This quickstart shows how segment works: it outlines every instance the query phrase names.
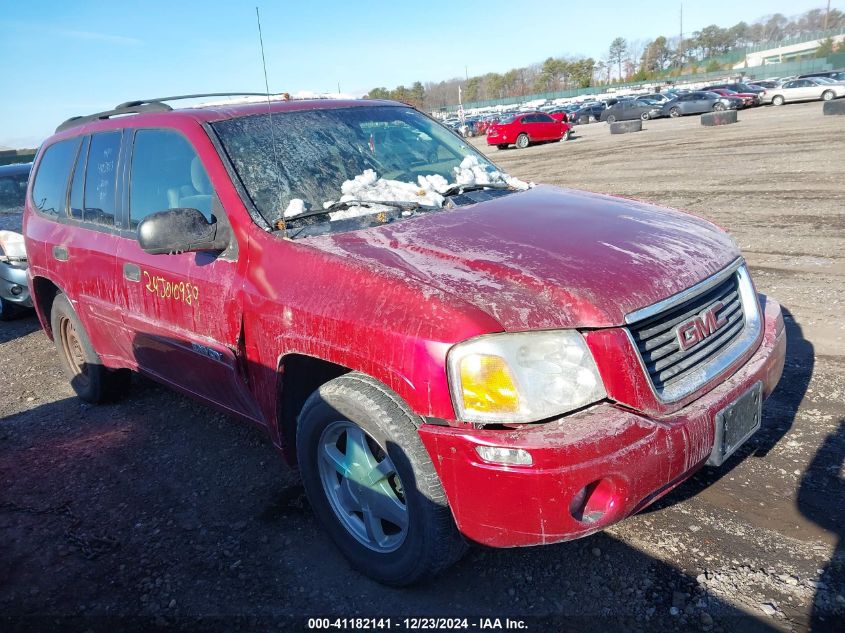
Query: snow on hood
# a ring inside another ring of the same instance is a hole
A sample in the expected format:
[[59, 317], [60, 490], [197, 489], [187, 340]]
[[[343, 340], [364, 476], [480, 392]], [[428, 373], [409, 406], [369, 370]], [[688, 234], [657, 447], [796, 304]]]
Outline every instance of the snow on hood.
[[[464, 158], [458, 167], [453, 168], [455, 180], [452, 184], [439, 174], [418, 176], [417, 183], [380, 178], [374, 170], [368, 169], [351, 180], [346, 180], [341, 186], [341, 196], [337, 202], [373, 201], [417, 202], [422, 205], [436, 208], [442, 206], [445, 200], [444, 195], [450, 187], [456, 184], [464, 187], [489, 185], [494, 186], [506, 185], [517, 190], [524, 190], [535, 186], [495, 169], [492, 165], [481, 163], [477, 156], [469, 155]], [[342, 209], [330, 214], [331, 221], [373, 214], [373, 207], [354, 207], [347, 209]], [[304, 201], [300, 199], [292, 199], [284, 213], [285, 218], [295, 217], [307, 210]], [[329, 200], [322, 205], [327, 208], [337, 201]]]

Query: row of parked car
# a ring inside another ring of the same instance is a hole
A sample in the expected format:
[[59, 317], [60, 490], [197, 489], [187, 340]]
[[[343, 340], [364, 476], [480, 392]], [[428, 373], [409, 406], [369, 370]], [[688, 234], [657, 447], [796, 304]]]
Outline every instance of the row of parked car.
[[572, 125], [594, 122], [613, 122], [639, 119], [646, 120], [664, 117], [675, 118], [687, 115], [755, 107], [765, 104], [781, 105], [785, 103], [810, 100], [830, 100], [845, 96], [845, 71], [828, 71], [801, 76], [755, 82], [728, 82], [697, 90], [672, 89], [665, 92], [626, 96], [599, 101], [545, 106], [536, 111], [508, 112], [464, 119], [463, 125], [457, 120], [451, 126], [465, 136], [487, 135], [487, 144], [502, 149], [513, 145], [521, 149], [535, 142], [569, 140]]

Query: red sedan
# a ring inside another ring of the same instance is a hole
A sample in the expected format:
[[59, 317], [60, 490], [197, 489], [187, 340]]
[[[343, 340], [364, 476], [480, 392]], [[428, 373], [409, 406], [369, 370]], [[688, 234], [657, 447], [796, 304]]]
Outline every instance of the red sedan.
[[759, 99], [757, 93], [742, 93], [727, 89], [709, 89], [708, 92], [714, 92], [722, 96], [740, 98], [743, 102], [743, 107], [751, 107], [759, 105]]
[[499, 149], [505, 149], [512, 144], [521, 149], [526, 148], [529, 144], [538, 142], [568, 140], [570, 135], [570, 125], [564, 122], [557, 121], [547, 114], [539, 112], [528, 112], [503, 117], [499, 122], [491, 125], [487, 132], [487, 145], [495, 145]]

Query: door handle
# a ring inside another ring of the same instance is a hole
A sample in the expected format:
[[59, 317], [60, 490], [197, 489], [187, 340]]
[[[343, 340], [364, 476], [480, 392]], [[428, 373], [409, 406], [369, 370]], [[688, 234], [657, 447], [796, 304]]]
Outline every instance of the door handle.
[[130, 281], [135, 282], [139, 282], [141, 277], [140, 270], [139, 266], [128, 262], [123, 264], [123, 274], [124, 278]]
[[53, 256], [55, 260], [60, 261], [68, 261], [69, 255], [67, 248], [63, 246], [58, 245], [54, 245], [52, 251]]

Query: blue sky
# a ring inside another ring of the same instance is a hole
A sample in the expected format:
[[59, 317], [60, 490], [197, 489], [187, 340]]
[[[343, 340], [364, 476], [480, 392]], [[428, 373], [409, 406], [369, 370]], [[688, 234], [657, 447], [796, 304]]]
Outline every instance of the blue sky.
[[[337, 91], [360, 94], [375, 86], [390, 87], [463, 75], [466, 66], [470, 75], [522, 66], [556, 55], [603, 56], [614, 36], [635, 40], [678, 34], [680, 1], [672, 0], [605, 0], [600, 2], [485, 0], [403, 2], [394, 0], [283, 2], [216, 0], [147, 0], [140, 2], [41, 0], [0, 0], [0, 146], [36, 146], [65, 118], [104, 109], [130, 99], [200, 92], [264, 91], [255, 15], [256, 3], [261, 12], [270, 88], [272, 92]], [[779, 12], [792, 16], [823, 5], [822, 0], [688, 0], [684, 3], [684, 31], [688, 33], [713, 23], [725, 26]], [[845, 0], [835, 0], [832, 5], [842, 10]]]

